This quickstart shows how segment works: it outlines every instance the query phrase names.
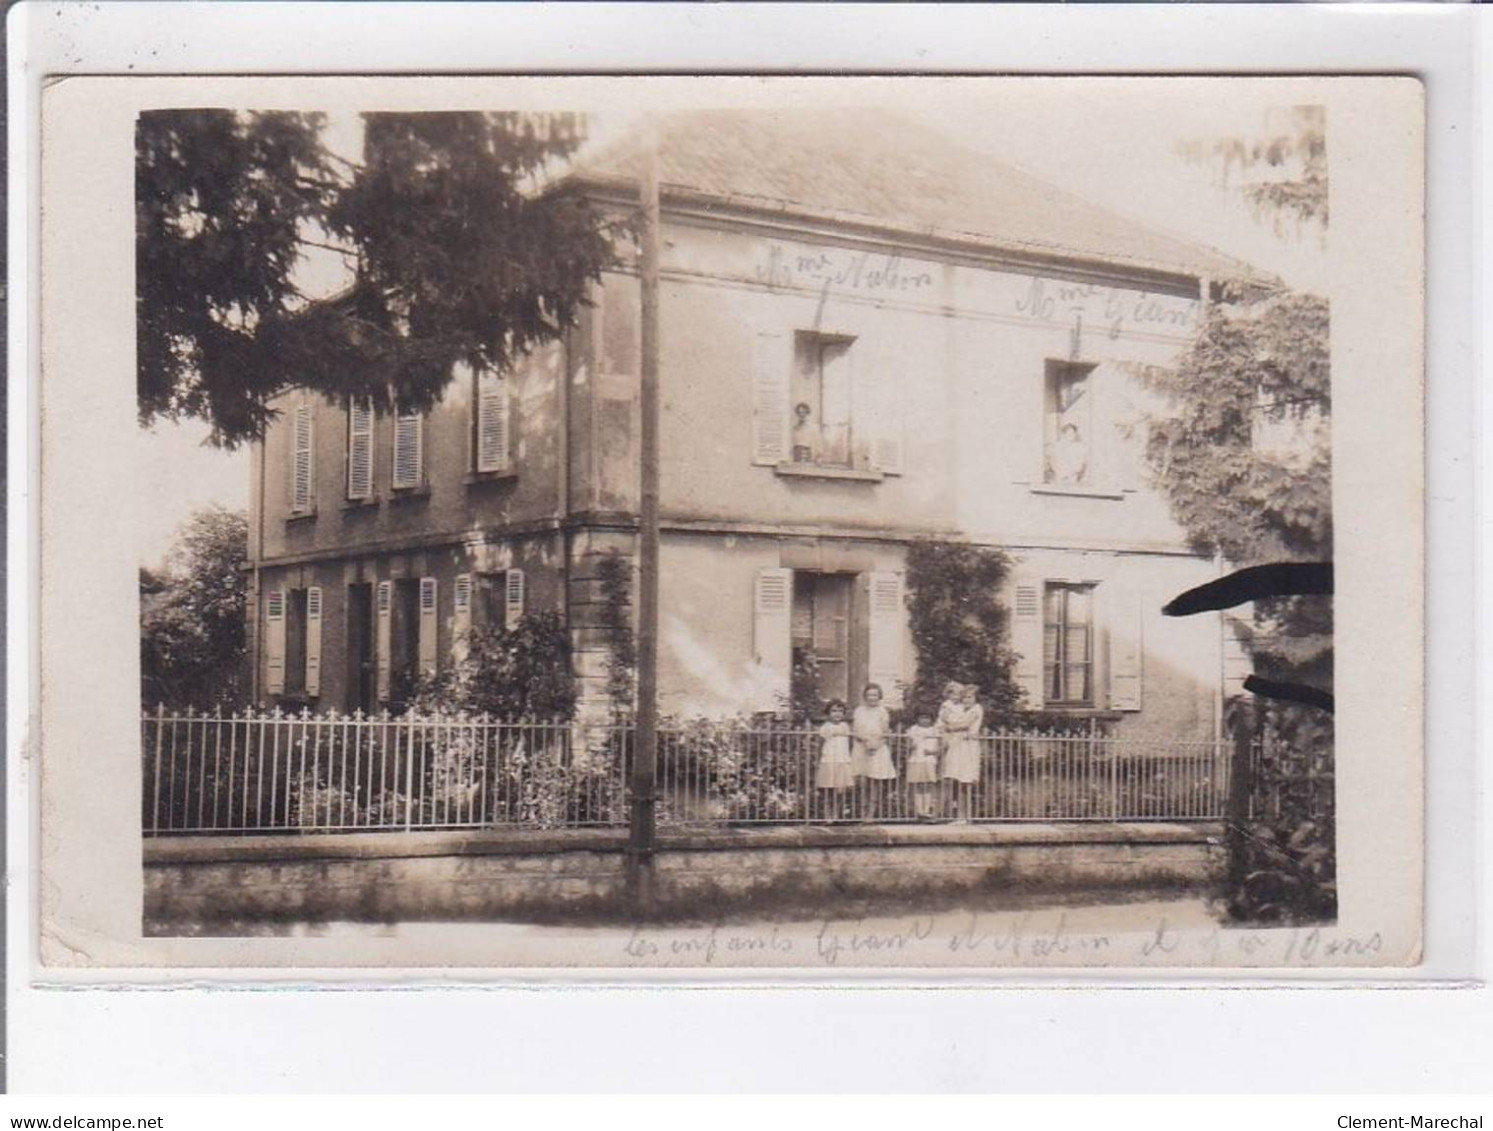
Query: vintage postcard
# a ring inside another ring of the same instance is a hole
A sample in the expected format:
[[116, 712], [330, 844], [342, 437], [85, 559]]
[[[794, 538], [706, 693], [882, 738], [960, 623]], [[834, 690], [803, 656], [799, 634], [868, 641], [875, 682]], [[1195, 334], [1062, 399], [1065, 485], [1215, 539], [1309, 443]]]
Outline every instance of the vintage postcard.
[[1418, 964], [1422, 946], [1423, 93], [1401, 78], [696, 79], [67, 78], [44, 94], [41, 414], [41, 960], [55, 969], [382, 971], [887, 974], [1265, 970], [1326, 977]]

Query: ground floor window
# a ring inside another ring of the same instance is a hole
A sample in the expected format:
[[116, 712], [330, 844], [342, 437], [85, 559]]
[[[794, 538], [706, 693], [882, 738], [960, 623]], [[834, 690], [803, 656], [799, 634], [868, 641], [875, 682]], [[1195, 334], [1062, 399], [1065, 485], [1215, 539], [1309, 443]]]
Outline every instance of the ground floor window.
[[1048, 583], [1045, 588], [1043, 643], [1045, 700], [1048, 706], [1090, 707], [1094, 705], [1093, 622], [1093, 586], [1068, 583]]
[[800, 669], [814, 671], [820, 701], [838, 700], [852, 702], [851, 691], [860, 676], [857, 672], [861, 651], [854, 607], [854, 575], [797, 571], [794, 575], [792, 625], [792, 644], [795, 663]]

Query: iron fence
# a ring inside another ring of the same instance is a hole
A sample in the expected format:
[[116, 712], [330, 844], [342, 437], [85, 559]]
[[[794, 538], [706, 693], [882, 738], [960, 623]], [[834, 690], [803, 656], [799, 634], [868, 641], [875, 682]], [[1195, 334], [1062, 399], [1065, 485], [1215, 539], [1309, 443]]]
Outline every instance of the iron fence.
[[[503, 721], [484, 716], [168, 712], [163, 708], [143, 716], [143, 828], [147, 835], [454, 829], [625, 827], [635, 734], [631, 725], [552, 721]], [[896, 777], [882, 781], [859, 776], [846, 788], [820, 788], [824, 740], [816, 730], [701, 722], [661, 726], [657, 770], [657, 819], [661, 827], [979, 821], [1202, 821], [1223, 819], [1229, 794], [1231, 746], [1228, 742], [1149, 740], [1031, 730], [981, 735], [975, 781], [907, 781], [911, 739], [898, 733], [889, 740]]]

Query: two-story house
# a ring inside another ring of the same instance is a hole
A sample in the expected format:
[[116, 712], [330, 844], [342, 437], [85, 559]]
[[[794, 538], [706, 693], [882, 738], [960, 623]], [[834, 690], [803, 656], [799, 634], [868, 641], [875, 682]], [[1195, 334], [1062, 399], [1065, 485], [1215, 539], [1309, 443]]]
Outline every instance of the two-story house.
[[[1122, 733], [1211, 737], [1226, 679], [1220, 618], [1163, 619], [1161, 604], [1218, 569], [1191, 552], [1144, 468], [1146, 396], [1135, 367], [1169, 363], [1189, 342], [1216, 281], [1248, 272], [1238, 261], [1153, 231], [880, 111], [728, 111], [679, 114], [657, 132], [662, 191], [660, 693], [664, 712], [716, 714], [775, 708], [786, 695], [794, 654], [814, 655], [824, 695], [852, 699], [866, 680], [881, 682], [894, 705], [915, 668], [902, 593], [906, 546], [919, 537], [958, 539], [1006, 549], [1018, 563], [1008, 593], [1020, 680], [1034, 708], [1110, 716]], [[604, 697], [608, 640], [598, 627], [597, 557], [612, 550], [633, 555], [638, 503], [639, 289], [626, 253], [574, 330], [506, 374], [460, 373], [430, 414], [394, 418], [292, 392], [257, 452], [251, 538], [260, 595], [253, 608], [259, 694], [350, 710], [387, 704], [410, 674], [453, 662], [473, 624], [553, 608], [566, 616], [583, 694]], [[575, 167], [558, 190], [586, 193], [604, 209], [636, 208], [643, 142], [626, 140]]]

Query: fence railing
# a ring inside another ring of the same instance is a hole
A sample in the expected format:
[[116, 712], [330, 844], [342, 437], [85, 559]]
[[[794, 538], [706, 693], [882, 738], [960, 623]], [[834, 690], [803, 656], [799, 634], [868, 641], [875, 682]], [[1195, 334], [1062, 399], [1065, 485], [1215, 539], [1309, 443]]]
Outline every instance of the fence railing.
[[[257, 713], [170, 713], [161, 709], [143, 716], [143, 828], [147, 835], [417, 830], [504, 827], [544, 829], [625, 826], [635, 736], [631, 725], [570, 722], [509, 722], [471, 715], [414, 716]], [[697, 723], [660, 727], [656, 816], [661, 826], [899, 823], [927, 821], [1190, 821], [1222, 819], [1228, 797], [1231, 749], [1228, 742], [1148, 740], [1024, 731], [981, 735], [974, 781], [908, 782], [909, 738], [891, 736], [894, 779], [855, 778], [847, 788], [823, 788], [818, 773], [825, 741], [815, 730]]]

